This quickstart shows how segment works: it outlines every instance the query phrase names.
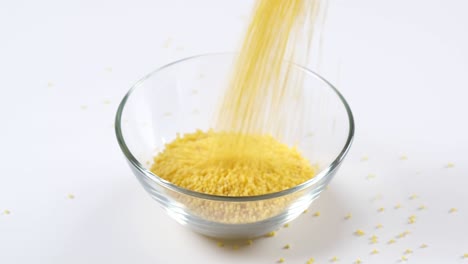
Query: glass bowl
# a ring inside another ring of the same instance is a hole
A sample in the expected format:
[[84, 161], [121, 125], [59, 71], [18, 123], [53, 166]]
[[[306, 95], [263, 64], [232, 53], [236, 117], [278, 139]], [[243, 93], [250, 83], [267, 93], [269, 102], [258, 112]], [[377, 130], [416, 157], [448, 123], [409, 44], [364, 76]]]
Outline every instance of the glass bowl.
[[303, 74], [302, 91], [302, 99], [305, 106], [302, 115], [299, 133], [300, 139], [296, 144], [299, 151], [318, 169], [315, 177], [295, 187], [278, 192], [255, 196], [233, 197], [204, 194], [179, 187], [157, 176], [149, 170], [154, 156], [164, 149], [165, 144], [175, 139], [178, 133], [194, 132], [198, 129], [205, 130], [210, 129], [221, 99], [226, 89], [236, 54], [221, 53], [193, 56], [166, 65], [145, 76], [133, 86], [123, 99], [117, 111], [115, 127], [118, 142], [133, 172], [144, 188], [162, 207], [176, 221], [196, 232], [212, 237], [233, 238], [251, 238], [260, 236], [277, 229], [282, 225], [298, 217], [321, 193], [336, 173], [351, 145], [354, 133], [354, 123], [351, 110], [342, 95], [327, 81], [315, 73], [301, 66], [293, 65], [293, 71]]

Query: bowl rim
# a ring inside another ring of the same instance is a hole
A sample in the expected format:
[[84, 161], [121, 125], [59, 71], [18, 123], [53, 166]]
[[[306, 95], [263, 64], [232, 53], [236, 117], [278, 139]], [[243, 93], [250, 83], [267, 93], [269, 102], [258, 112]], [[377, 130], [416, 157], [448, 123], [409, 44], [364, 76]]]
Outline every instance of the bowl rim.
[[344, 106], [348, 116], [349, 128], [347, 139], [342, 149], [335, 159], [324, 169], [310, 179], [298, 185], [282, 191], [252, 196], [225, 196], [209, 194], [194, 191], [180, 187], [160, 177], [144, 167], [135, 157], [126, 145], [122, 132], [122, 114], [125, 108], [126, 103], [134, 91], [148, 79], [155, 75], [160, 71], [179, 63], [205, 57], [216, 56], [223, 55], [223, 56], [237, 54], [230, 52], [217, 52], [215, 53], [204, 53], [183, 58], [169, 63], [154, 70], [135, 83], [125, 95], [121, 101], [117, 110], [115, 121], [115, 131], [118, 143], [127, 160], [141, 173], [150, 180], [164, 187], [177, 192], [203, 199], [230, 202], [240, 202], [266, 200], [280, 197], [303, 190], [313, 185], [329, 175], [339, 166], [349, 150], [353, 141], [355, 128], [354, 119], [352, 112], [347, 102], [341, 93], [327, 80], [315, 72], [303, 66], [294, 63], [298, 68], [311, 75], [317, 78], [333, 90]]

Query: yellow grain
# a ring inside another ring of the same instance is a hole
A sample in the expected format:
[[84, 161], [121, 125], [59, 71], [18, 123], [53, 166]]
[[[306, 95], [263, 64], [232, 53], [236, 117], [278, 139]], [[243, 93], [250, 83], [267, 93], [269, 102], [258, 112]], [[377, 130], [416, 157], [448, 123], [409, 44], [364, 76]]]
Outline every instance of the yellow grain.
[[234, 133], [220, 133], [211, 131], [205, 132], [200, 131], [186, 134], [182, 137], [178, 137], [166, 146], [164, 150], [155, 157], [151, 171], [160, 177], [181, 187], [204, 193], [227, 196], [252, 196], [281, 191], [293, 187], [306, 181], [315, 174], [315, 170], [308, 161], [303, 158], [297, 150], [279, 142], [270, 136], [262, 136], [244, 135], [242, 140], [247, 143], [242, 151], [231, 152], [229, 148], [222, 148], [213, 155], [211, 146], [220, 140], [227, 142], [238, 139], [238, 135]]
[[358, 236], [362, 236], [366, 234], [365, 233], [363, 230], [359, 229], [358, 229], [353, 233]]
[[456, 165], [455, 164], [450, 162], [446, 164], [446, 168], [452, 168]]
[[282, 136], [291, 133], [297, 133], [297, 123], [290, 122], [281, 124], [277, 118], [284, 109], [292, 113], [302, 105], [287, 99], [294, 98], [301, 94], [300, 88], [295, 81], [300, 81], [300, 76], [292, 76], [292, 65], [283, 63], [284, 60], [304, 63], [304, 55], [308, 54], [316, 19], [319, 9], [319, 1], [315, 0], [308, 1], [300, 0], [258, 0], [256, 5], [254, 14], [241, 47], [241, 52], [236, 59], [234, 73], [221, 110], [218, 117], [218, 126], [223, 130], [229, 130], [240, 131], [244, 133], [262, 134], [266, 132], [273, 132], [275, 137], [281, 140]]
[[414, 252], [410, 249], [406, 249], [404, 252], [404, 254], [411, 254]]
[[405, 231], [397, 235], [397, 238], [403, 238], [407, 236], [407, 235], [411, 233], [409, 231]]

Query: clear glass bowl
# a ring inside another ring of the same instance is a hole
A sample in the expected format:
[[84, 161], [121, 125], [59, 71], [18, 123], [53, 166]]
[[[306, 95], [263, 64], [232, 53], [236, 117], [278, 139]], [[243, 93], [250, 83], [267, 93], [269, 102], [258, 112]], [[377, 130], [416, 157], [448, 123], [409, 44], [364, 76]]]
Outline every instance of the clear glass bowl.
[[298, 149], [318, 170], [316, 176], [298, 186], [279, 192], [256, 196], [242, 197], [231, 197], [211, 195], [192, 191], [177, 186], [153, 174], [149, 169], [154, 156], [163, 149], [165, 144], [174, 139], [177, 134], [209, 129], [220, 101], [227, 86], [235, 55], [223, 53], [200, 55], [173, 62], [150, 73], [134, 85], [123, 99], [117, 111], [115, 127], [118, 142], [133, 172], [144, 188], [165, 210], [172, 218], [196, 232], [212, 237], [235, 238], [248, 238], [260, 236], [276, 229], [299, 216], [317, 198], [334, 176], [350, 147], [354, 133], [354, 123], [351, 110], [342, 95], [327, 81], [315, 73], [303, 67], [295, 65], [292, 70], [304, 73], [303, 89], [305, 117], [302, 121]]

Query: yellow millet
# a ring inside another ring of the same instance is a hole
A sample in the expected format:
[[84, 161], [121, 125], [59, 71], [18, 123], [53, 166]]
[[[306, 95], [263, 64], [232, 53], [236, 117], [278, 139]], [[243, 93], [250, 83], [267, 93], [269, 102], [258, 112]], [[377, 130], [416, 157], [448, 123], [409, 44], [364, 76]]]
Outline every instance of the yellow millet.
[[199, 130], [194, 133], [188, 133], [182, 136], [178, 136], [175, 140], [167, 144], [164, 150], [155, 157], [151, 170], [156, 175], [180, 187], [203, 193], [227, 196], [248, 196], [259, 195], [281, 191], [298, 185], [312, 178], [316, 172], [315, 168], [294, 148], [281, 143], [269, 135], [242, 135], [232, 132], [215, 132], [211, 130], [204, 132]]
[[355, 231], [354, 234], [358, 236], [362, 236], [366, 234], [365, 233], [363, 230], [359, 229]]

